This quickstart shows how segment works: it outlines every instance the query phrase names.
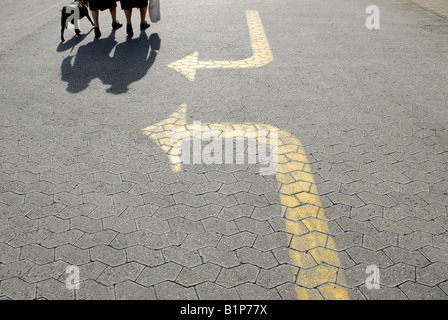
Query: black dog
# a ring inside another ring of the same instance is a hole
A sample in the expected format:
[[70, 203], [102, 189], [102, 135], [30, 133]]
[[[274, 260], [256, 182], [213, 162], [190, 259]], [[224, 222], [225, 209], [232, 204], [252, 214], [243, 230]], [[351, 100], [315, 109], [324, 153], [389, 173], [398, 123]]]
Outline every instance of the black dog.
[[[64, 31], [67, 27], [67, 22], [74, 24], [75, 28], [75, 32], [77, 36], [81, 36], [81, 32], [78, 26], [78, 21], [75, 21], [76, 18], [81, 19], [87, 17], [90, 22], [94, 27], [94, 24], [89, 14], [87, 1], [81, 0], [77, 0], [69, 5], [62, 8], [61, 25], [61, 41], [63, 42], [65, 41], [64, 36]], [[70, 19], [70, 21], [66, 20]]]

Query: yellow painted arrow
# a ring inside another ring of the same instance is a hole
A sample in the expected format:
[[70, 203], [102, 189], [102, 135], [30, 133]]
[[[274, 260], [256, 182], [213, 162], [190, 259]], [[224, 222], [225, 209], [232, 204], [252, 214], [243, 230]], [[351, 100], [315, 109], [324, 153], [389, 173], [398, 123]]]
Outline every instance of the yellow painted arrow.
[[251, 57], [241, 60], [216, 60], [200, 61], [198, 57], [198, 51], [192, 54], [175, 62], [168, 64], [167, 66], [179, 72], [187, 77], [191, 81], [195, 81], [196, 77], [196, 70], [200, 69], [221, 68], [254, 68], [263, 66], [269, 63], [273, 60], [272, 52], [259, 15], [257, 11], [246, 11], [246, 16], [248, 25], [251, 44], [253, 53]]
[[[182, 153], [181, 140], [186, 135], [193, 137], [198, 131], [207, 137], [209, 132], [224, 138], [245, 139], [264, 139], [260, 143], [271, 145], [275, 142], [274, 151], [277, 155], [276, 179], [279, 185], [282, 214], [290, 241], [289, 249], [291, 264], [298, 268], [299, 272], [292, 267], [293, 278], [296, 284], [296, 291], [299, 299], [349, 299], [339, 258], [318, 193], [305, 152], [299, 140], [290, 133], [271, 125], [246, 123], [240, 124], [187, 124], [186, 119], [187, 106], [183, 104], [179, 109], [166, 119], [141, 131], [156, 142], [158, 146], [168, 154], [174, 172], [179, 172], [183, 166], [179, 155]], [[262, 137], [255, 133], [261, 130], [274, 133], [276, 139]]]

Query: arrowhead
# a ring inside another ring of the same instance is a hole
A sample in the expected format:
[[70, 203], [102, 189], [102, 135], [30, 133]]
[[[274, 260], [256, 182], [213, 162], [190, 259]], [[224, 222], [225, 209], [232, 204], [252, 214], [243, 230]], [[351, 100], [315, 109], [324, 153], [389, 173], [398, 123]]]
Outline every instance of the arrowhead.
[[169, 67], [179, 72], [185, 76], [191, 81], [195, 81], [196, 75], [196, 71], [198, 64], [198, 52], [194, 52], [194, 53], [174, 62], [167, 65]]
[[155, 141], [160, 148], [167, 154], [172, 165], [173, 172], [179, 172], [182, 166], [181, 157], [181, 146], [183, 134], [187, 133], [186, 122], [186, 115], [187, 105], [183, 103], [179, 109], [178, 109], [167, 118], [155, 124], [142, 129], [143, 133]]

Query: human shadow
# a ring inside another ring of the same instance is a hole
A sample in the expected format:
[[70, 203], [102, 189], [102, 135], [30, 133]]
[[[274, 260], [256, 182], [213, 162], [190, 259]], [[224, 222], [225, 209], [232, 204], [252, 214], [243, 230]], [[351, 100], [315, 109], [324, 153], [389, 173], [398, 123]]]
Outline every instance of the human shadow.
[[106, 92], [117, 94], [126, 93], [129, 89], [129, 85], [142, 79], [147, 73], [154, 63], [157, 56], [157, 51], [160, 47], [160, 39], [158, 34], [152, 34], [149, 38], [143, 30], [138, 37], [132, 39], [128, 37], [126, 41], [119, 44], [115, 47], [115, 51], [112, 60], [112, 69], [114, 72], [109, 74], [107, 79], [103, 78], [103, 83], [110, 85]]
[[79, 47], [75, 56], [69, 56], [64, 59], [61, 65], [61, 80], [67, 82], [67, 91], [71, 93], [77, 93], [81, 92], [87, 88], [92, 80], [96, 78], [102, 78], [110, 71], [111, 59], [110, 54], [117, 43], [113, 31], [109, 37], [101, 39], [97, 39], [85, 45]]
[[[78, 48], [76, 56], [70, 56], [64, 59], [61, 65], [61, 80], [67, 82], [67, 91], [71, 93], [77, 93], [81, 92], [87, 88], [92, 80], [98, 78], [103, 84], [111, 86], [106, 91], [113, 94], [120, 94], [128, 92], [129, 86], [133, 83], [143, 79], [155, 61], [161, 42], [158, 34], [152, 34], [149, 38], [143, 30], [139, 37], [133, 39], [129, 38], [124, 42], [117, 45], [113, 31], [109, 37], [96, 40]], [[109, 56], [114, 48], [115, 48], [113, 57]]]

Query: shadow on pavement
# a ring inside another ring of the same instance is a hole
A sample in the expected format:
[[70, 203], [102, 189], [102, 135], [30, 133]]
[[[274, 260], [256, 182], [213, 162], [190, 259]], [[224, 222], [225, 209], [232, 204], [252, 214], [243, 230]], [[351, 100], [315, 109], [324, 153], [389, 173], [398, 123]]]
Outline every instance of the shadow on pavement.
[[56, 52], [63, 52], [73, 48], [77, 45], [81, 43], [94, 29], [92, 27], [87, 33], [83, 33], [79, 36], [73, 35], [73, 37], [66, 41], [59, 44], [56, 50], [58, 51]]
[[[92, 80], [98, 78], [106, 85], [110, 86], [106, 91], [113, 94], [119, 94], [126, 93], [129, 89], [129, 85], [142, 79], [147, 73], [155, 61], [157, 54], [156, 50], [159, 50], [161, 41], [157, 33], [148, 37], [146, 33], [142, 31], [139, 37], [132, 39], [128, 38], [125, 42], [118, 44], [115, 38], [115, 33], [113, 32], [106, 38], [97, 39], [85, 45], [79, 47], [75, 56], [69, 56], [62, 61], [61, 68], [61, 80], [67, 82], [67, 91], [71, 93], [78, 93], [88, 88], [89, 85]], [[114, 56], [109, 56], [115, 47]]]

